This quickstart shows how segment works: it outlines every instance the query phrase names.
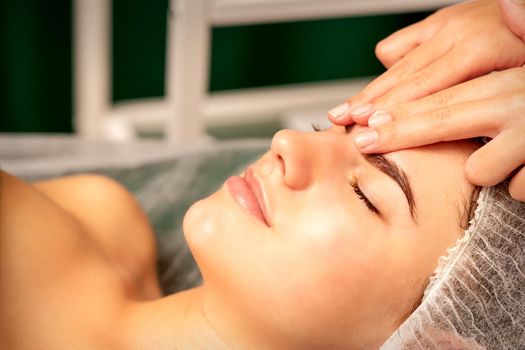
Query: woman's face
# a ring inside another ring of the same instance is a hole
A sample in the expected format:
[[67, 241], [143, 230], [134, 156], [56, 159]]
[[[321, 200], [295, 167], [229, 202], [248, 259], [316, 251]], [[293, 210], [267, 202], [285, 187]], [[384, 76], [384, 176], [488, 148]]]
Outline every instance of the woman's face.
[[273, 138], [270, 151], [264, 155], [243, 174], [259, 201], [254, 202], [245, 192], [244, 181], [239, 178], [230, 179], [215, 194], [194, 204], [185, 216], [184, 227], [186, 238], [201, 270], [211, 299], [223, 305], [233, 323], [237, 319], [276, 339], [308, 339], [311, 345], [325, 346], [345, 340], [348, 347], [367, 347], [379, 345], [396, 329], [420, 299], [422, 291], [438, 260], [464, 231], [460, 228], [461, 214], [472, 189], [463, 173], [464, 161], [476, 147], [470, 143], [447, 143], [394, 152], [367, 158], [354, 148], [353, 136], [363, 128], [356, 126], [351, 129], [336, 127], [320, 132], [279, 131]]

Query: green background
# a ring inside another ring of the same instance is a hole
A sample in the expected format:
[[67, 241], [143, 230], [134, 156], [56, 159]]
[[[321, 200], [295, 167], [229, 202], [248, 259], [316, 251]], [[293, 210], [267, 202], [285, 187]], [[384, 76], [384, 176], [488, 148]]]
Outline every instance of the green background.
[[[382, 73], [382, 67], [373, 54], [375, 43], [400, 28], [423, 18], [427, 13], [361, 17], [217, 28], [213, 28], [209, 87], [210, 91], [340, 79]], [[4, 0], [0, 6], [0, 27], [2, 40], [0, 90], [0, 132], [72, 132], [73, 96], [73, 32], [73, 2], [69, 0]], [[144, 0], [113, 0], [113, 101], [164, 95], [164, 80], [167, 0], [148, 1]]]

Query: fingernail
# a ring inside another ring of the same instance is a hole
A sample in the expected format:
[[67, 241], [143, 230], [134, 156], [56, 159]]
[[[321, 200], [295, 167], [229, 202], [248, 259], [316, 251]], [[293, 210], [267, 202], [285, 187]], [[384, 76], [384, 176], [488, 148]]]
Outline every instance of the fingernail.
[[350, 114], [354, 116], [359, 116], [367, 114], [372, 111], [373, 106], [371, 105], [373, 104], [366, 104], [364, 105], [357, 105], [350, 109]]
[[387, 112], [383, 111], [376, 111], [368, 120], [368, 125], [371, 127], [376, 127], [380, 125], [385, 124], [393, 120], [393, 118], [391, 114]]
[[360, 134], [356, 136], [355, 141], [356, 145], [360, 148], [365, 148], [375, 143], [378, 137], [378, 132], [375, 130], [367, 130], [369, 131], [365, 131]]
[[346, 115], [350, 108], [350, 104], [348, 103], [343, 103], [331, 109], [328, 113], [333, 116], [336, 120], [340, 120], [341, 119]]

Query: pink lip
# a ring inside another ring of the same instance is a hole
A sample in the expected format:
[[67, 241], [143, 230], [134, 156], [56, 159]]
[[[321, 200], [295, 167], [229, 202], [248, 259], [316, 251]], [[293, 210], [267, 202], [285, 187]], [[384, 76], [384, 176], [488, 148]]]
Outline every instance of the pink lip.
[[253, 215], [259, 220], [269, 227], [271, 226], [266, 211], [264, 199], [264, 194], [258, 181], [253, 175], [253, 169], [247, 169], [244, 178], [239, 176], [231, 176], [226, 182], [228, 188], [232, 195], [241, 206]]

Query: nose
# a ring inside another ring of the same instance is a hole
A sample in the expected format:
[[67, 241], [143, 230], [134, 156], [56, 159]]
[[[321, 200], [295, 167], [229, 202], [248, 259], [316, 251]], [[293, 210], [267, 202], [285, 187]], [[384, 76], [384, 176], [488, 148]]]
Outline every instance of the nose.
[[274, 135], [271, 145], [272, 162], [275, 162], [274, 167], [281, 168], [285, 185], [295, 190], [301, 190], [306, 188], [312, 183], [315, 169], [316, 156], [314, 147], [320, 147], [320, 145], [315, 143], [315, 139], [311, 133], [289, 130], [281, 130]]

